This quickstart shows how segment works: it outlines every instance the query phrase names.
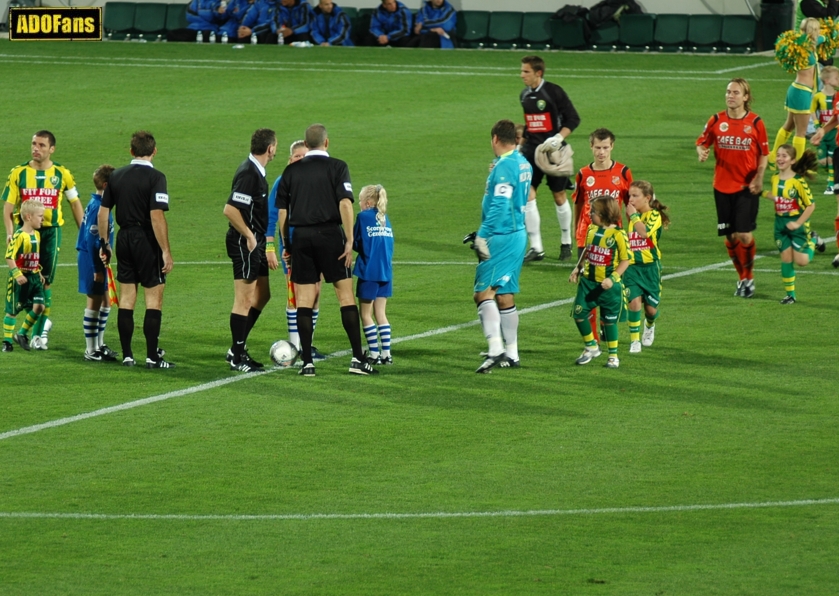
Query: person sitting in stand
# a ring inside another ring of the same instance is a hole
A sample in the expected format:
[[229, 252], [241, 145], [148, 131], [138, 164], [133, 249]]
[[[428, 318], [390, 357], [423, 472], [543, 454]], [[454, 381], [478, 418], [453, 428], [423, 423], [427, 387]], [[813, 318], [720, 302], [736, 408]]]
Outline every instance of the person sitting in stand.
[[456, 11], [447, 0], [427, 0], [416, 15], [414, 27], [415, 36], [412, 43], [413, 47], [437, 48], [450, 49], [454, 48], [454, 38], [457, 21]]
[[351, 39], [351, 24], [348, 15], [338, 6], [330, 0], [321, 0], [314, 10], [314, 17], [311, 28], [311, 36], [315, 44], [323, 46], [334, 46], [339, 45], [350, 46], [354, 45]]
[[313, 10], [306, 0], [280, 0], [281, 6], [277, 13], [276, 31], [282, 33], [284, 38], [284, 43], [303, 42], [311, 42], [311, 27], [314, 16]]
[[411, 47], [413, 38], [412, 31], [413, 14], [405, 5], [397, 0], [382, 0], [381, 4], [373, 13], [371, 17], [370, 28], [365, 41], [365, 45], [382, 47], [386, 46], [401, 47]]

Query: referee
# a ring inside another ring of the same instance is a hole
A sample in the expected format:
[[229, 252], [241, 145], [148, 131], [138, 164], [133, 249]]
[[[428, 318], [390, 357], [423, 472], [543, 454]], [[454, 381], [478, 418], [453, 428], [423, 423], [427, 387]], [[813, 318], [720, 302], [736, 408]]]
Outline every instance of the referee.
[[249, 372], [263, 368], [262, 364], [251, 359], [245, 348], [247, 337], [270, 298], [269, 269], [266, 254], [266, 231], [268, 223], [268, 189], [265, 168], [275, 155], [277, 146], [276, 133], [272, 130], [264, 128], [255, 131], [251, 138], [250, 155], [238, 168], [234, 176], [230, 195], [224, 209], [224, 214], [230, 223], [226, 238], [227, 255], [232, 259], [234, 278], [234, 303], [230, 318], [232, 343], [228, 356], [231, 370]]
[[164, 214], [170, 208], [165, 174], [154, 169], [152, 161], [157, 152], [155, 139], [150, 132], [138, 131], [132, 135], [130, 150], [133, 159], [129, 165], [114, 171], [104, 192], [98, 216], [98, 225], [100, 237], [100, 255], [106, 264], [110, 259], [112, 252], [107, 236], [109, 212], [115, 208], [115, 220], [119, 227], [116, 243], [117, 279], [122, 286], [118, 315], [118, 329], [124, 357], [123, 366], [135, 366], [131, 344], [134, 328], [134, 306], [136, 301], [138, 284], [143, 286], [146, 307], [143, 329], [147, 345], [146, 367], [152, 369], [174, 368], [175, 364], [162, 359], [162, 350], [157, 349], [161, 323], [161, 312], [166, 276], [173, 268], [168, 236], [168, 227]]
[[362, 349], [359, 313], [352, 291], [353, 201], [352, 187], [347, 163], [329, 156], [327, 152], [329, 142], [325, 126], [313, 123], [306, 131], [304, 142], [309, 151], [303, 159], [287, 166], [282, 176], [276, 199], [284, 247], [288, 254], [283, 257], [291, 260], [291, 280], [296, 284], [297, 320], [303, 364], [300, 374], [309, 377], [316, 376], [311, 353], [312, 328], [312, 310], [318, 291], [317, 284], [322, 275], [325, 281], [334, 285], [340, 307], [343, 326], [351, 344], [353, 357], [349, 369], [350, 373], [363, 375], [378, 374], [367, 361]]

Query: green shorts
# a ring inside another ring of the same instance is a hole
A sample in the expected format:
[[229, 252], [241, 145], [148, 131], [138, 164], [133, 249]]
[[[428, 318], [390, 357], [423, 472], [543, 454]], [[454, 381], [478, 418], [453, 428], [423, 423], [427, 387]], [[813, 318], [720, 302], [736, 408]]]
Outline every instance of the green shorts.
[[604, 290], [600, 284], [585, 278], [581, 278], [578, 284], [578, 289], [571, 316], [575, 318], [587, 318], [593, 309], [599, 307], [601, 321], [608, 324], [626, 321], [626, 302], [623, 283], [616, 283], [608, 290]]
[[658, 308], [660, 302], [661, 288], [661, 270], [660, 261], [646, 264], [631, 264], [623, 276], [623, 282], [626, 288], [626, 293], [627, 301], [630, 302], [636, 298], [641, 296], [645, 304]]
[[788, 89], [785, 104], [785, 109], [791, 113], [806, 114], [810, 114], [812, 105], [813, 89], [807, 87], [793, 82]]
[[19, 285], [13, 277], [9, 273], [7, 284], [5, 304], [5, 313], [11, 316], [15, 316], [23, 310], [30, 310], [34, 304], [44, 304], [44, 289], [39, 273], [23, 273], [27, 279], [27, 284]]
[[835, 129], [825, 135], [817, 148], [817, 155], [820, 160], [832, 157], [833, 153], [836, 148], [836, 138], [837, 130]]
[[40, 231], [41, 245], [39, 249], [40, 253], [40, 263], [42, 268], [41, 272], [45, 280], [45, 285], [51, 285], [54, 279], [56, 271], [62, 236], [62, 228], [58, 226], [52, 226], [50, 227], [42, 227]]
[[786, 227], [787, 223], [797, 220], [797, 217], [780, 216], [776, 215], [774, 227], [774, 237], [777, 248], [781, 252], [791, 247], [797, 252], [804, 253], [808, 252], [812, 255], [814, 247], [810, 238], [808, 224], [803, 225], [795, 230], [791, 230]]

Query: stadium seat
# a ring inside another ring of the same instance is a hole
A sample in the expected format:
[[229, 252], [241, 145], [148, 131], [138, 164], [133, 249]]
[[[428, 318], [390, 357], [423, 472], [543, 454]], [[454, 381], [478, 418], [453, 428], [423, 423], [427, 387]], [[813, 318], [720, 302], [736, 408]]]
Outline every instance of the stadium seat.
[[565, 49], [578, 49], [585, 48], [588, 44], [586, 37], [585, 27], [586, 27], [584, 20], [580, 18], [570, 22], [560, 19], [551, 19], [549, 25], [551, 32], [552, 46]]
[[138, 3], [135, 12], [133, 29], [140, 34], [144, 35], [155, 34], [161, 34], [166, 30], [167, 5], [158, 3]]
[[627, 49], [648, 49], [652, 44], [654, 35], [655, 19], [655, 15], [649, 14], [626, 14], [621, 16], [619, 38], [620, 45]]
[[723, 18], [719, 15], [691, 15], [689, 20], [688, 31], [688, 47], [694, 51], [714, 51], [721, 43], [722, 24]]
[[488, 31], [488, 36], [492, 47], [501, 48], [516, 48], [521, 34], [523, 13], [519, 12], [505, 11], [495, 11], [490, 13]]
[[371, 19], [373, 12], [377, 9], [373, 8], [362, 8], [357, 10], [357, 14], [355, 18], [351, 18], [351, 34], [353, 41], [356, 45], [362, 45], [364, 42], [366, 37], [369, 32]]
[[619, 43], [620, 33], [620, 27], [617, 22], [612, 21], [602, 25], [596, 29], [592, 29], [591, 40], [592, 48], [596, 50], [609, 51]]
[[486, 11], [463, 10], [457, 13], [457, 38], [460, 43], [461, 47], [482, 47], [487, 40], [490, 16], [490, 12]]
[[132, 2], [106, 2], [105, 7], [103, 21], [103, 27], [105, 31], [105, 35], [110, 39], [122, 39], [131, 34], [134, 24], [134, 19], [136, 7], [136, 3]]
[[745, 15], [727, 15], [723, 17], [721, 37], [721, 44], [727, 52], [748, 52], [753, 50], [755, 46], [755, 35], [757, 22], [753, 17]]
[[689, 15], [673, 14], [657, 14], [655, 21], [655, 29], [653, 42], [656, 49], [660, 51], [677, 50], [687, 44], [689, 19]]
[[179, 3], [167, 4], [166, 23], [165, 27], [167, 31], [173, 31], [179, 29], [183, 29], [187, 27], [188, 23], [186, 18], [187, 4]]
[[551, 37], [550, 20], [553, 13], [543, 12], [534, 12], [530, 13], [524, 13], [522, 21], [521, 38], [523, 45], [528, 48], [535, 46], [542, 46], [549, 47], [552, 40]]
[[346, 7], [342, 5], [340, 7], [342, 11], [346, 14], [351, 21], [357, 17], [358, 11], [357, 7]]

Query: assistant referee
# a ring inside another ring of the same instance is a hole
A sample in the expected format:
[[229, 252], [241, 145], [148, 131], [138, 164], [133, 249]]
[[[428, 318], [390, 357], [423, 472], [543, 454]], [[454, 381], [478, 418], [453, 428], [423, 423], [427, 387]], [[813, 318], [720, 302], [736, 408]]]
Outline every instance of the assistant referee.
[[170, 208], [166, 176], [154, 168], [152, 161], [157, 152], [155, 139], [150, 132], [138, 131], [132, 135], [130, 150], [133, 159], [129, 165], [114, 171], [104, 192], [98, 216], [98, 225], [100, 237], [100, 255], [107, 264], [112, 253], [107, 236], [109, 212], [115, 208], [114, 218], [119, 228], [116, 243], [117, 279], [122, 286], [118, 314], [118, 329], [124, 358], [123, 366], [135, 366], [131, 344], [134, 330], [134, 311], [138, 284], [143, 286], [146, 307], [143, 330], [147, 346], [146, 367], [154, 369], [174, 368], [175, 364], [164, 360], [158, 349], [158, 341], [161, 325], [161, 310], [167, 274], [172, 270], [173, 265], [168, 236], [168, 227], [164, 214]]
[[313, 124], [306, 131], [304, 142], [309, 151], [303, 159], [287, 166], [282, 176], [276, 199], [283, 243], [291, 262], [291, 280], [296, 284], [297, 320], [303, 364], [300, 375], [310, 377], [316, 376], [311, 353], [312, 329], [312, 310], [318, 291], [317, 284], [322, 274], [325, 281], [334, 285], [340, 306], [342, 322], [351, 344], [353, 356], [349, 369], [350, 373], [364, 375], [379, 373], [366, 360], [362, 347], [359, 313], [352, 291], [353, 195], [349, 171], [346, 163], [327, 154], [329, 141], [326, 129], [322, 124]]

